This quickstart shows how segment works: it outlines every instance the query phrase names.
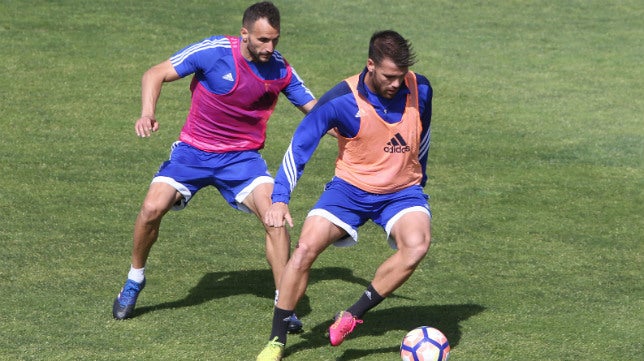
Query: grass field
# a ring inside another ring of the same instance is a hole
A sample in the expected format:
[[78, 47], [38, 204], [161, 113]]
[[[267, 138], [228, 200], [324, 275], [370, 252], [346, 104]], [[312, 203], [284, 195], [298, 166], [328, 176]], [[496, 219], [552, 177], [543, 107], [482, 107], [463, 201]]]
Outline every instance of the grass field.
[[[371, 279], [376, 266], [390, 254], [381, 230], [369, 223], [361, 231], [361, 244], [350, 249], [328, 249], [315, 265], [307, 295], [298, 309], [307, 332], [289, 338], [287, 360], [398, 360], [398, 344], [407, 330], [423, 324], [439, 327], [452, 342], [452, 361], [644, 360], [644, 297], [642, 260], [644, 223], [644, 5], [640, 0], [536, 1], [307, 1], [281, 0], [282, 38], [279, 47], [317, 96], [345, 77], [362, 70], [370, 34], [391, 27], [412, 40], [420, 61], [413, 69], [430, 77], [435, 93], [428, 187], [433, 213], [433, 243], [429, 254], [412, 278], [390, 298], [365, 316], [365, 322], [341, 347], [331, 348], [323, 335], [334, 313], [354, 302]], [[112, 320], [111, 305], [128, 271], [133, 222], [150, 179], [180, 131], [189, 102], [188, 79], [165, 86], [157, 112], [162, 129], [150, 139], [137, 139], [132, 126], [140, 111], [140, 78], [143, 72], [179, 49], [212, 34], [238, 34], [245, 1], [173, 1], [3, 0], [0, 4], [0, 360], [253, 360], [270, 334], [273, 288], [263, 251], [263, 236], [255, 219], [228, 207], [214, 189], [202, 191], [185, 211], [168, 214], [148, 264], [148, 284], [139, 301], [137, 318], [122, 322]], [[298, 223], [292, 232], [296, 238], [304, 216], [331, 175], [336, 149], [329, 138], [322, 143], [296, 190], [291, 209]], [[264, 157], [275, 172], [301, 115], [282, 98], [273, 117]]]

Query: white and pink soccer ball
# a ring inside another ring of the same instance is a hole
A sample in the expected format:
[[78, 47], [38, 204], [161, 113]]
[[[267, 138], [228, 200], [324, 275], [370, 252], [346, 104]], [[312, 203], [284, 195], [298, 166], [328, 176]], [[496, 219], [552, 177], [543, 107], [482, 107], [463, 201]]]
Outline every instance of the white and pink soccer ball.
[[403, 361], [449, 361], [450, 346], [448, 341], [444, 334], [436, 328], [426, 326], [422, 326], [412, 330], [406, 334], [402, 341], [400, 349], [400, 354]]

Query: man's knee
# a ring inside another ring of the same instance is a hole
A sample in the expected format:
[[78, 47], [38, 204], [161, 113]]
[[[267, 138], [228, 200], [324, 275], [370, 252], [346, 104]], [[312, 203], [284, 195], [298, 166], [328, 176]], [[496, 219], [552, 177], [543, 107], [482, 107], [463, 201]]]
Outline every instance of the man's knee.
[[172, 204], [166, 204], [153, 199], [146, 199], [143, 203], [140, 210], [139, 217], [142, 220], [146, 222], [152, 222], [159, 221], [169, 210], [172, 206]]
[[404, 239], [399, 245], [399, 250], [405, 254], [405, 259], [408, 263], [408, 267], [416, 267], [424, 258], [428, 252], [431, 243], [431, 239], [429, 234], [416, 237], [412, 240], [408, 239]]
[[315, 249], [304, 243], [300, 242], [294, 252], [291, 258], [292, 266], [296, 269], [301, 271], [304, 270], [309, 270], [317, 257], [319, 253], [315, 251]]

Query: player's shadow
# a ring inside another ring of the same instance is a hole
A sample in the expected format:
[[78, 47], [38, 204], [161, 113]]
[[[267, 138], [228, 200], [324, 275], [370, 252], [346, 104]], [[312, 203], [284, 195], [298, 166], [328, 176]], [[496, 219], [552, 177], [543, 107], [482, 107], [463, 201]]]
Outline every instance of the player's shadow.
[[[155, 305], [136, 308], [134, 316], [162, 310], [196, 306], [214, 300], [239, 295], [249, 294], [272, 299], [274, 295], [274, 283], [271, 272], [268, 268], [260, 270], [248, 270], [225, 272], [214, 272], [205, 274], [196, 286], [192, 288], [184, 298]], [[325, 268], [311, 269], [309, 284], [324, 280], [340, 279], [360, 285], [366, 288], [370, 281], [355, 276], [350, 268], [329, 267]], [[296, 311], [300, 317], [309, 314], [311, 310], [308, 297], [304, 296], [299, 303]]]
[[[345, 361], [354, 360], [377, 354], [398, 354], [400, 345], [398, 343], [379, 348], [367, 348], [363, 349], [351, 348], [351, 339], [367, 336], [380, 336], [393, 330], [400, 330], [400, 341], [409, 330], [423, 325], [437, 328], [445, 334], [452, 348], [457, 346], [461, 338], [460, 322], [461, 322], [486, 310], [483, 306], [476, 304], [449, 304], [447, 305], [408, 306], [370, 310], [363, 318], [364, 324], [358, 326], [342, 345], [345, 350], [335, 361]], [[302, 341], [298, 342], [296, 338], [291, 338], [286, 351], [287, 356], [303, 350], [319, 347], [330, 347], [327, 335], [331, 320], [315, 326], [299, 336]]]
[[[351, 347], [351, 339], [366, 336], [380, 336], [393, 330], [400, 330], [400, 339], [409, 330], [422, 325], [436, 327], [446, 335], [452, 348], [458, 345], [461, 337], [460, 322], [484, 311], [485, 307], [475, 304], [462, 304], [415, 306], [407, 306], [384, 308], [384, 304], [364, 315], [365, 324], [358, 326], [341, 347], [346, 350], [334, 361], [350, 361], [377, 354], [396, 354], [400, 351], [398, 343], [378, 348], [357, 349]], [[217, 299], [246, 294], [272, 299], [274, 292], [272, 274], [269, 269], [223, 272], [214, 272], [205, 274], [186, 296], [180, 299], [135, 309], [135, 316], [162, 310], [196, 306]], [[306, 330], [296, 338], [289, 338], [289, 345], [286, 349], [286, 355], [294, 354], [302, 350], [320, 347], [331, 347], [326, 335], [331, 320]], [[359, 285], [365, 288], [369, 285], [369, 281], [354, 275], [351, 269], [338, 267], [312, 268], [308, 284], [326, 280], [341, 280]], [[307, 316], [311, 311], [309, 299], [305, 295], [299, 303], [296, 312], [301, 316]], [[392, 293], [388, 299], [406, 298]]]

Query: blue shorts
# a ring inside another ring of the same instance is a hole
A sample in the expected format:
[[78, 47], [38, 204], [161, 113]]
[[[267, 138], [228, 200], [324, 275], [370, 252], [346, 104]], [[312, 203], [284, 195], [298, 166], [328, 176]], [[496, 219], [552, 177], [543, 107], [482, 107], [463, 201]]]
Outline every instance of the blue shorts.
[[201, 189], [207, 186], [214, 186], [231, 206], [246, 212], [251, 211], [241, 203], [250, 194], [257, 185], [264, 183], [274, 183], [273, 179], [268, 171], [266, 163], [258, 151], [248, 151], [220, 153], [205, 152], [183, 142], [175, 142], [172, 146], [169, 160], [163, 162], [151, 183], [160, 182], [168, 184], [175, 188], [182, 196], [182, 200], [173, 207], [174, 211], [183, 209], [194, 195]]
[[375, 194], [364, 191], [335, 176], [325, 187], [324, 191], [317, 202], [307, 216], [321, 216], [347, 232], [347, 236], [335, 242], [335, 246], [352, 246], [358, 241], [358, 228], [370, 219], [385, 230], [389, 244], [393, 249], [397, 249], [395, 241], [390, 234], [395, 222], [407, 213], [419, 211], [425, 213], [431, 218], [431, 210], [428, 202], [429, 196], [424, 193], [423, 188], [419, 185], [412, 186], [397, 192], [386, 194]]

